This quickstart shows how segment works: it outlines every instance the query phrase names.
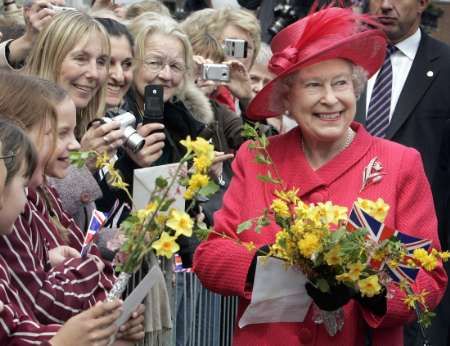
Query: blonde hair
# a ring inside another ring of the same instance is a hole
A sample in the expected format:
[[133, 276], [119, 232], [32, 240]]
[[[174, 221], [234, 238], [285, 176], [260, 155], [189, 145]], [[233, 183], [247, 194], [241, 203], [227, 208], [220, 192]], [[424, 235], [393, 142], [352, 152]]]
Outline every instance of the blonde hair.
[[261, 44], [261, 28], [258, 20], [254, 14], [247, 10], [232, 8], [222, 8], [217, 10], [217, 12], [214, 16], [210, 17], [210, 23], [208, 26], [209, 31], [215, 35], [216, 39], [220, 39], [225, 28], [231, 24], [248, 33], [254, 44], [254, 52], [252, 62], [253, 64], [259, 52]]
[[222, 62], [225, 58], [223, 48], [218, 39], [209, 33], [208, 27], [211, 20], [210, 18], [216, 14], [217, 10], [209, 8], [198, 11], [196, 11], [189, 15], [180, 25], [181, 29], [188, 35], [194, 54], [203, 56], [212, 60], [215, 62]]
[[155, 34], [160, 34], [170, 36], [178, 39], [182, 44], [184, 48], [184, 61], [186, 68], [186, 70], [183, 76], [183, 80], [175, 94], [175, 97], [183, 99], [185, 94], [190, 71], [192, 70], [193, 62], [192, 47], [186, 34], [181, 29], [178, 23], [174, 19], [155, 13], [148, 12], [140, 15], [131, 22], [128, 28], [130, 32], [133, 36], [135, 41], [135, 58], [138, 62], [134, 72], [138, 71], [144, 62], [146, 47], [146, 43], [151, 36]]
[[170, 17], [170, 12], [168, 8], [161, 1], [157, 0], [147, 0], [132, 4], [128, 6], [126, 11], [125, 18], [128, 20], [135, 18], [144, 13], [149, 12], [158, 13], [165, 16]]
[[[65, 11], [55, 16], [51, 22], [44, 30], [40, 32], [28, 58], [25, 71], [29, 74], [37, 76], [54, 82], [58, 82], [58, 77], [63, 61], [72, 49], [83, 40], [94, 34], [100, 34], [105, 54], [110, 55], [110, 44], [108, 35], [102, 25], [89, 15], [78, 11]], [[78, 138], [81, 138], [87, 128], [88, 123], [96, 117], [103, 115], [105, 107], [106, 86], [104, 84], [84, 109], [77, 109], [77, 123], [76, 134]], [[109, 61], [107, 67], [109, 69]]]
[[26, 131], [30, 131], [38, 125], [40, 137], [44, 134], [46, 121], [50, 121], [53, 134], [53, 150], [56, 142], [57, 116], [56, 107], [67, 97], [67, 93], [53, 82], [36, 77], [23, 75], [12, 72], [0, 71], [0, 79], [2, 83], [0, 90], [0, 113], [4, 117], [10, 119], [20, 127]]

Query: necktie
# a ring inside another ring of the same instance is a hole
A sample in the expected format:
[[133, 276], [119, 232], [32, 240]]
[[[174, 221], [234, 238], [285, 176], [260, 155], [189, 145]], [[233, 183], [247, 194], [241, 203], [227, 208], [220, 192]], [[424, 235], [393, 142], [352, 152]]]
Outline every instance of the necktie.
[[392, 89], [392, 66], [390, 56], [398, 49], [394, 46], [389, 45], [387, 48], [385, 59], [380, 71], [376, 79], [372, 93], [368, 109], [366, 127], [369, 133], [378, 137], [385, 137], [387, 129], [389, 125], [389, 119], [391, 99]]

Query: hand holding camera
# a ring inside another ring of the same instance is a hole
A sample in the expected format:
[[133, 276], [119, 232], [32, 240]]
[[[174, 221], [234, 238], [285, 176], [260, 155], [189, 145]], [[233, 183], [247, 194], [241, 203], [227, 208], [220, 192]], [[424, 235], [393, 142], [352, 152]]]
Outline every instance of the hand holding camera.
[[164, 125], [160, 123], [148, 123], [144, 125], [138, 125], [137, 132], [145, 139], [145, 143], [142, 149], [137, 152], [132, 152], [127, 150], [128, 155], [135, 163], [141, 167], [148, 167], [152, 165], [162, 155], [162, 151], [164, 147], [165, 143]]
[[[110, 157], [114, 156], [117, 150], [124, 142], [124, 130], [121, 126], [120, 122], [116, 121], [112, 121], [107, 123], [103, 123], [98, 118], [91, 123], [91, 125], [83, 136], [80, 142], [81, 146], [81, 150], [87, 151], [94, 150], [100, 153], [106, 152]], [[85, 163], [92, 172], [95, 171], [95, 160], [89, 160]]]
[[252, 90], [250, 77], [248, 72], [244, 65], [239, 61], [230, 61], [226, 63], [230, 66], [230, 81], [224, 84], [228, 86], [228, 87], [232, 94], [240, 100], [249, 99], [252, 97]]

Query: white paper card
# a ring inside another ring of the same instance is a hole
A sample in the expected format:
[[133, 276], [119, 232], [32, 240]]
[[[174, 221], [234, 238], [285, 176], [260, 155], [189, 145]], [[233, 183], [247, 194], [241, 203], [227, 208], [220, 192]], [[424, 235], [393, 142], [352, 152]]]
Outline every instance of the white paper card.
[[162, 280], [164, 280], [164, 277], [158, 265], [154, 265], [150, 271], [146, 275], [137, 286], [126, 299], [123, 303], [122, 308], [122, 312], [118, 319], [115, 321], [115, 325], [119, 327], [127, 321], [138, 306], [148, 294], [151, 288]]
[[[155, 187], [155, 181], [159, 176], [166, 178], [169, 182], [171, 175], [175, 174], [178, 163], [170, 164], [144, 168], [134, 170], [133, 193], [134, 210], [145, 208], [149, 202], [150, 196]], [[186, 189], [175, 182], [169, 193], [176, 201], [171, 206], [179, 210], [184, 210], [184, 203], [183, 194]]]
[[305, 317], [312, 302], [312, 300], [306, 292], [305, 285], [308, 281], [305, 275], [299, 270], [295, 270], [291, 267], [287, 267], [283, 261], [272, 257], [258, 257], [255, 273], [255, 277], [251, 302], [244, 312], [239, 322], [240, 329], [249, 324], [284, 322], [303, 322]]

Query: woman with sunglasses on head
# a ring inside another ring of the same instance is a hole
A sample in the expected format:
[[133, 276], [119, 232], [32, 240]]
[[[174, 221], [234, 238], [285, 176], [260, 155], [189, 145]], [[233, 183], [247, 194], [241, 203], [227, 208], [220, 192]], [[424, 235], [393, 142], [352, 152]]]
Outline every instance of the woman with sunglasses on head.
[[[273, 54], [268, 67], [277, 76], [257, 94], [247, 109], [247, 115], [255, 121], [287, 112], [299, 125], [285, 134], [271, 138], [267, 150], [285, 186], [299, 190], [294, 194], [306, 204], [331, 202], [349, 209], [358, 198], [375, 200], [381, 197], [390, 207], [385, 224], [417, 238], [431, 240], [433, 248], [440, 249], [435, 212], [430, 187], [425, 175], [420, 155], [416, 150], [370, 135], [360, 124], [353, 121], [356, 111], [356, 101], [363, 89], [367, 76], [371, 76], [380, 68], [386, 53], [386, 39], [382, 30], [376, 29], [375, 21], [344, 8], [328, 7], [310, 15], [285, 28], [272, 41]], [[343, 283], [331, 286], [329, 292], [324, 293], [310, 282], [304, 285], [304, 296], [309, 295], [313, 303], [309, 303], [303, 322], [294, 322], [284, 319], [283, 310], [273, 322], [246, 325], [234, 330], [234, 345], [375, 345], [403, 345], [403, 325], [415, 318], [415, 312], [404, 304], [405, 294], [395, 282], [389, 282], [385, 290], [380, 290], [370, 297], [362, 295]], [[258, 179], [259, 175], [267, 175], [267, 166], [256, 163], [254, 153], [249, 148], [252, 143], [242, 145], [233, 163], [234, 176], [225, 195], [223, 208], [215, 214], [215, 232], [197, 248], [194, 258], [194, 270], [207, 289], [223, 294], [239, 296], [238, 321], [250, 303], [253, 292], [258, 255], [267, 253], [268, 246], [274, 244], [280, 227], [273, 221], [259, 233], [250, 231], [238, 233], [238, 225], [245, 221], [259, 216], [276, 198], [277, 184], [267, 184]], [[424, 300], [430, 311], [440, 302], [448, 279], [440, 261], [434, 271], [419, 270], [414, 286], [416, 292], [428, 292]], [[314, 317], [315, 306], [330, 312], [343, 308], [343, 327], [333, 336], [329, 335], [324, 325]], [[372, 161], [382, 168], [381, 179], [360, 181]], [[256, 247], [251, 252], [240, 243], [252, 241]]]

